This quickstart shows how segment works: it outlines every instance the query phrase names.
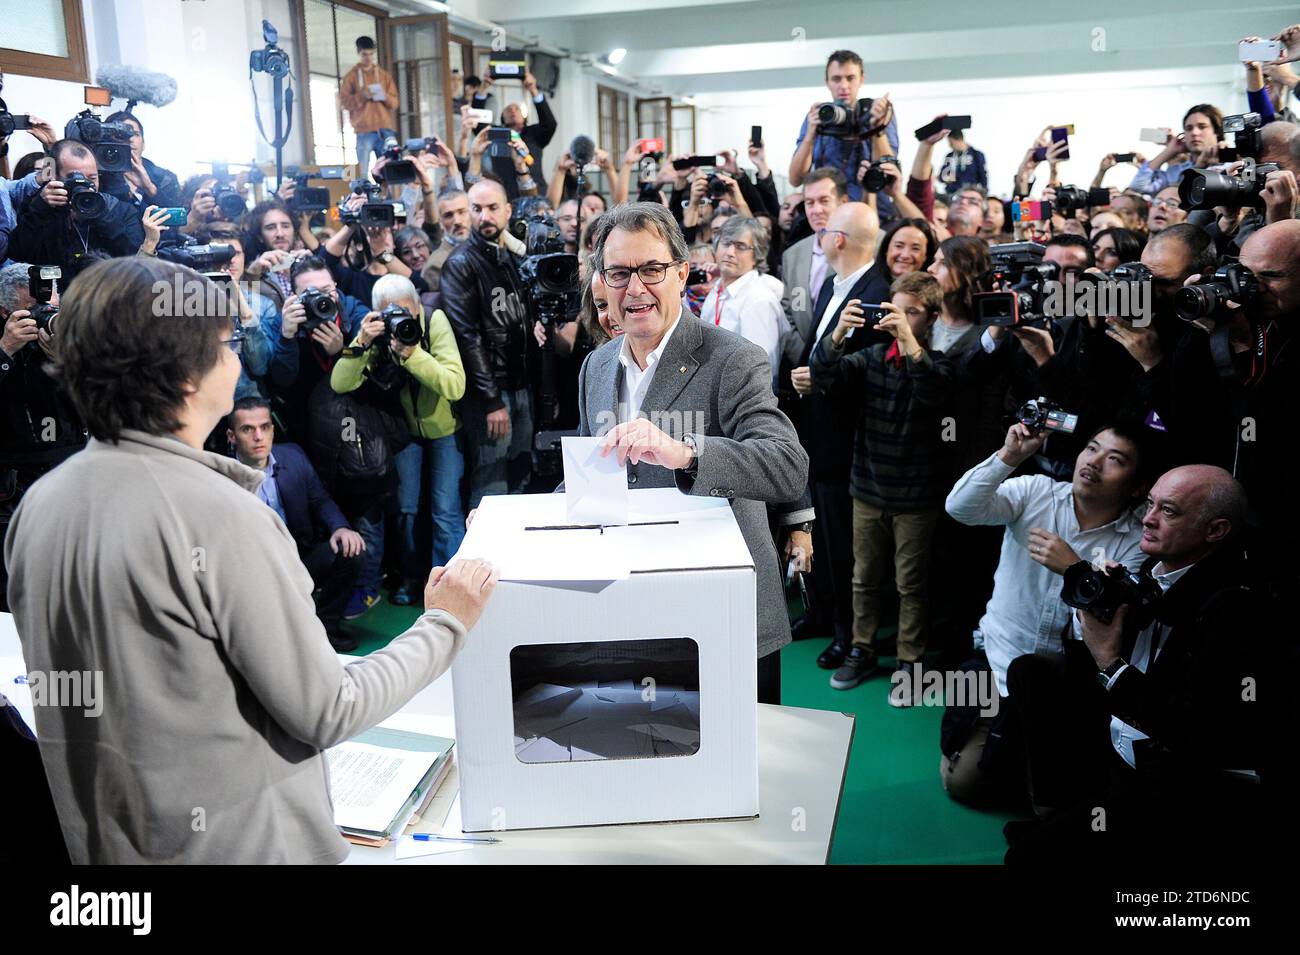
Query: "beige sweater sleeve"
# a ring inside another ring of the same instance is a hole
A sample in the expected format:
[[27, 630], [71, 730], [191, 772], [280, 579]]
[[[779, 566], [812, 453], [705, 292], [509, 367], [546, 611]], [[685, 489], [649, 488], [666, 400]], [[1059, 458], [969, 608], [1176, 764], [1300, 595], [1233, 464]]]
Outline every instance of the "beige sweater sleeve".
[[216, 553], [230, 556], [210, 561], [204, 579], [205, 596], [217, 636], [233, 665], [268, 712], [288, 734], [323, 749], [347, 739], [385, 719], [446, 670], [466, 639], [466, 629], [452, 614], [439, 610], [427, 612], [387, 647], [345, 667], [340, 664], [314, 611], [311, 578], [301, 563], [291, 537], [269, 507], [243, 511], [230, 528], [231, 539]]

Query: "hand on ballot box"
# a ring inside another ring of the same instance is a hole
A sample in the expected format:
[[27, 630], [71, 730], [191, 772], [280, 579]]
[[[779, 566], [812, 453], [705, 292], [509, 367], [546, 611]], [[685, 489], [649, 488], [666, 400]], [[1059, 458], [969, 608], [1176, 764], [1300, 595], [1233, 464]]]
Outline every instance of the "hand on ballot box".
[[425, 588], [425, 610], [442, 610], [452, 615], [463, 624], [467, 631], [472, 629], [481, 615], [498, 581], [499, 573], [489, 562], [479, 559], [464, 560], [458, 558], [445, 567], [436, 567], [432, 570]]

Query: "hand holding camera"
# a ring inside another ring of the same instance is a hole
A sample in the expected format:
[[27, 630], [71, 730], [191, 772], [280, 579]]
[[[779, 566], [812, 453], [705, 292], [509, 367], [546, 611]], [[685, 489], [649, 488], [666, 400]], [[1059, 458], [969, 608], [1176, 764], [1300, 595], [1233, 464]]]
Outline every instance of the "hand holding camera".
[[18, 351], [38, 338], [38, 325], [28, 309], [20, 309], [10, 313], [5, 323], [3, 333], [0, 337], [0, 351], [11, 357], [16, 356]]
[[42, 187], [41, 194], [43, 201], [52, 208], [59, 208], [67, 205], [69, 200], [68, 192], [62, 180], [51, 180]]
[[365, 315], [355, 342], [357, 346], [364, 348], [368, 346], [385, 332], [385, 324], [379, 312], [371, 311]]
[[1000, 460], [1009, 467], [1015, 468], [1040, 451], [1047, 434], [1042, 431], [1036, 431], [1019, 421], [1009, 428], [1003, 447], [997, 453]]
[[845, 303], [842, 309], [836, 326], [832, 333], [832, 341], [838, 348], [853, 330], [864, 327], [866, 323], [865, 310], [859, 299], [852, 299]]
[[887, 332], [896, 339], [899, 350], [904, 356], [917, 360], [925, 350], [918, 342], [904, 311], [897, 305], [890, 301], [885, 301], [874, 308], [876, 320], [873, 329]]
[[299, 329], [307, 317], [306, 310], [298, 295], [292, 295], [286, 299], [281, 315], [281, 334], [282, 338], [291, 340], [297, 337]]

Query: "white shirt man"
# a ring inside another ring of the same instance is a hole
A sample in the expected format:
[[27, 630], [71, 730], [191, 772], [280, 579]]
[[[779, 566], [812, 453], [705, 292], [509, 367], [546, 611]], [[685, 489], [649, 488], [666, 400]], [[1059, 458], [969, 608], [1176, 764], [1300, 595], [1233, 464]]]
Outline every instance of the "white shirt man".
[[784, 321], [780, 298], [755, 270], [751, 270], [724, 287], [717, 285], [711, 290], [701, 310], [701, 319], [738, 334], [763, 348], [767, 353], [773, 368], [777, 368], [780, 333]]

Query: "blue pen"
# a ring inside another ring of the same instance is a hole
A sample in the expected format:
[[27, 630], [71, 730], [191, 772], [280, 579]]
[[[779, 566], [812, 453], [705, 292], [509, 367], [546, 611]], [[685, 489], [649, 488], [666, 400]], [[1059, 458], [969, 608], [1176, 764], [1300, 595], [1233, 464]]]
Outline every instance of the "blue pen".
[[501, 840], [489, 837], [481, 838], [445, 836], [429, 833], [416, 833], [411, 835], [411, 838], [416, 841], [426, 842], [431, 841], [442, 841], [459, 842], [481, 844], [498, 844]]

